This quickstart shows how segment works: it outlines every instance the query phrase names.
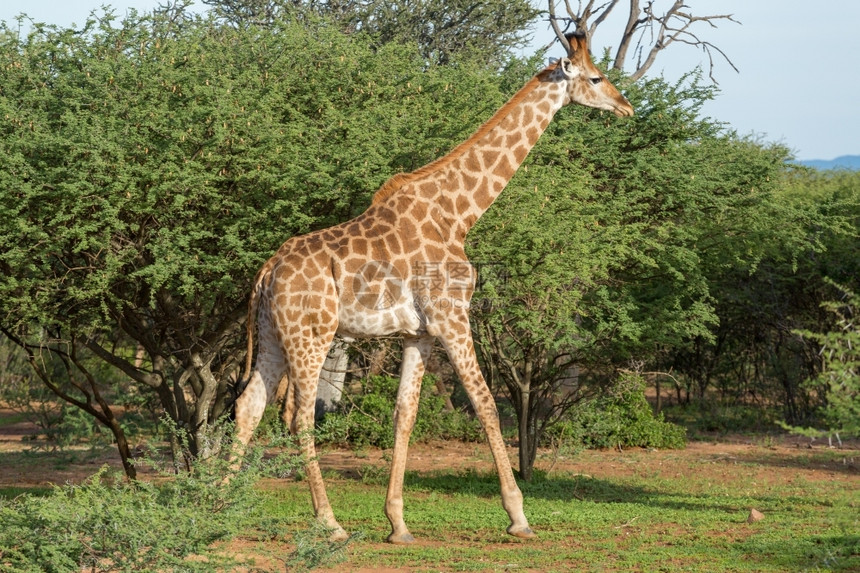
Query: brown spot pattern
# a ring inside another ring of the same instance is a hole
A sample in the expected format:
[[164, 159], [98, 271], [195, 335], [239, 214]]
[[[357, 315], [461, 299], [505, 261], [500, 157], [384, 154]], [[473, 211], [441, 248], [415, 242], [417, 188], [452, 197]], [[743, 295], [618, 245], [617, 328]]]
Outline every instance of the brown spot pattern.
[[[570, 80], [561, 65], [552, 65], [535, 76], [467, 140], [443, 157], [411, 173], [394, 175], [375, 195], [371, 207], [351, 221], [286, 241], [257, 274], [249, 306], [247, 384], [236, 403], [236, 422], [240, 454], [260, 420], [266, 404], [277, 396], [286, 397], [281, 416], [299, 436], [316, 517], [342, 539], [346, 534], [334, 518], [319, 468], [312, 436], [304, 431], [312, 428], [317, 386], [323, 362], [335, 336], [364, 337], [400, 334], [404, 337], [403, 365], [395, 413], [395, 438], [391, 475], [385, 507], [392, 529], [389, 541], [403, 543], [413, 540], [403, 520], [402, 490], [408, 443], [417, 410], [421, 379], [434, 341], [437, 337], [448, 354], [486, 432], [499, 475], [503, 505], [512, 523], [507, 532], [524, 538], [533, 535], [522, 510], [522, 496], [513, 477], [492, 398], [477, 362], [467, 313], [474, 286], [474, 274], [468, 266], [465, 282], [453, 280], [453, 269], [468, 264], [464, 252], [465, 235], [511, 179], [557, 110], [570, 101], [632, 115], [632, 108], [607, 80], [592, 86], [588, 79], [598, 73], [580, 42], [574, 41], [577, 50], [568, 56], [579, 72]], [[254, 333], [259, 343], [255, 364], [251, 370]]]

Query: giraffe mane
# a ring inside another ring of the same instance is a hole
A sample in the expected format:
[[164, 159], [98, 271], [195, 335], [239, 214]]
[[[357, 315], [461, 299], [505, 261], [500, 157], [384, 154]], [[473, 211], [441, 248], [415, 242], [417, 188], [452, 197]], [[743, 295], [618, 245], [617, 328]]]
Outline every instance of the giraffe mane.
[[509, 114], [512, 109], [523, 101], [549, 74], [556, 66], [550, 66], [538, 73], [467, 139], [458, 145], [445, 155], [411, 172], [396, 174], [386, 181], [376, 192], [373, 197], [372, 204], [376, 204], [385, 200], [398, 190], [407, 184], [423, 178], [444, 168], [460, 157], [476, 142], [493, 129]]

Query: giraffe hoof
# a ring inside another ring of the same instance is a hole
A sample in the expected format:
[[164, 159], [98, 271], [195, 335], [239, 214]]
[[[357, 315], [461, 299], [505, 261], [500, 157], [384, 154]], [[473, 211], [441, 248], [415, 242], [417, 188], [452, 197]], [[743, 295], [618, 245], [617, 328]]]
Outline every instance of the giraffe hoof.
[[415, 539], [409, 532], [405, 533], [396, 535], [393, 533], [388, 536], [387, 541], [392, 544], [405, 545], [409, 544], [414, 543]]
[[537, 537], [536, 533], [528, 526], [512, 526], [507, 527], [507, 533], [515, 537], [522, 539], [531, 539]]
[[348, 534], [343, 528], [339, 527], [334, 529], [329, 536], [329, 542], [340, 542], [345, 541], [349, 538]]

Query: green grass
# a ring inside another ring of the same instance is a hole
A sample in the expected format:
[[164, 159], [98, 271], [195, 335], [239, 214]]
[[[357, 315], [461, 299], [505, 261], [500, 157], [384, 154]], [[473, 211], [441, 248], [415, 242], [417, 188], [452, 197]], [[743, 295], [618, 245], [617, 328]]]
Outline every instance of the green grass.
[[30, 487], [8, 486], [0, 487], [0, 500], [8, 500], [13, 499], [21, 495], [40, 496], [46, 496], [51, 492], [51, 488], [47, 487]]
[[[387, 461], [365, 454], [366, 464], [354, 479], [333, 470], [326, 471], [327, 490], [340, 523], [351, 533], [361, 533], [346, 546], [346, 560], [328, 570], [393, 568], [414, 571], [736, 571], [787, 572], [860, 571], [860, 456], [856, 450], [772, 448], [755, 443], [743, 448], [704, 447], [683, 451], [584, 451], [554, 467], [550, 475], [538, 470], [532, 483], [521, 483], [527, 515], [539, 538], [523, 542], [504, 534], [508, 520], [500, 502], [495, 472], [439, 470], [407, 473], [405, 487], [405, 517], [418, 543], [405, 547], [384, 543], [390, 527], [382, 512], [387, 482]], [[256, 486], [260, 501], [253, 514], [260, 517], [239, 528], [239, 538], [218, 542], [228, 556], [234, 553], [257, 558], [259, 571], [283, 571], [284, 563], [296, 563], [295, 540], [306, 535], [313, 517], [307, 483], [290, 479], [266, 479]], [[52, 465], [39, 454], [0, 454], [0, 463], [41, 463], [48, 473]], [[0, 488], [0, 499], [46, 495], [50, 490], [10, 486]], [[462, 457], [482, 468], [488, 466], [486, 447], [462, 445]], [[764, 520], [750, 525], [745, 520], [752, 506], [766, 514]], [[546, 452], [537, 467], [549, 467]], [[324, 543], [308, 551], [325, 553]]]
[[[345, 479], [328, 479], [328, 489], [337, 517], [348, 531], [363, 531], [364, 537], [350, 545], [346, 567], [408, 568], [412, 570], [481, 571], [510, 570], [573, 571], [860, 571], [860, 500], [856, 472], [841, 480], [797, 478], [781, 484], [763, 484], [768, 464], [781, 463], [764, 455], [759, 459], [731, 461], [725, 481], [713, 482], [713, 473], [698, 472], [702, 465], [720, 462], [685, 462], [684, 477], [662, 475], [652, 470], [636, 475], [603, 479], [555, 471], [550, 478], [539, 476], [533, 483], [521, 484], [531, 524], [539, 534], [538, 540], [519, 541], [504, 534], [508, 521], [499, 500], [495, 474], [441, 472], [429, 474], [407, 474], [405, 493], [407, 523], [419, 542], [409, 547], [389, 546], [383, 542], [390, 529], [382, 511], [385, 483], [366, 483]], [[266, 509], [288, 521], [295, 532], [305, 528], [311, 517], [309, 494], [305, 483], [291, 483], [280, 489], [266, 491]], [[766, 515], [762, 522], [749, 524], [745, 521], [752, 506]], [[631, 463], [649, 454], [635, 451]], [[833, 461], [827, 454], [813, 464]]]
[[23, 422], [29, 421], [29, 417], [25, 413], [19, 412], [14, 412], [12, 413], [8, 413], [1, 417], [0, 418], [0, 428], [17, 424]]

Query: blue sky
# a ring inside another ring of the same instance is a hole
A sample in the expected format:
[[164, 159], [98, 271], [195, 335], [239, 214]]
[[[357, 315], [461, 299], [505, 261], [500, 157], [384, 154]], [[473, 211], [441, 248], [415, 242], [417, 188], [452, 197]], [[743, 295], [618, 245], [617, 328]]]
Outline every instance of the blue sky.
[[[860, 1], [853, 0], [704, 0], [687, 0], [694, 15], [732, 14], [742, 25], [722, 21], [715, 30], [700, 22], [697, 31], [701, 38], [716, 44], [727, 54], [738, 69], [738, 74], [726, 63], [717, 59], [714, 75], [722, 92], [704, 108], [704, 114], [728, 123], [742, 135], [757, 134], [766, 140], [784, 143], [801, 159], [831, 159], [841, 155], [860, 155], [860, 62]], [[663, 75], [672, 81], [699, 65], [708, 71], [708, 59], [699, 49], [676, 43], [661, 53], [648, 75]], [[592, 40], [592, 52], [602, 54], [601, 46], [613, 45], [619, 35], [626, 14], [614, 15], [618, 23], [607, 20]], [[541, 26], [536, 34], [535, 45], [542, 38], [552, 39], [552, 34]], [[666, 0], [657, 0], [657, 6], [671, 4]]]
[[[806, 0], [687, 0], [694, 14], [733, 14], [742, 25], [724, 22], [713, 30], [703, 23], [698, 30], [703, 38], [717, 45], [726, 52], [741, 72], [737, 73], [727, 64], [718, 60], [715, 73], [721, 92], [704, 110], [705, 114], [727, 123], [743, 135], [753, 134], [766, 140], [784, 143], [801, 159], [829, 159], [842, 155], [860, 155], [860, 101], [857, 94], [860, 81], [860, 33], [860, 0], [823, 0], [814, 4]], [[160, 0], [1, 0], [0, 19], [10, 22], [23, 11], [35, 20], [66, 26], [82, 23], [91, 11], [110, 4], [120, 16], [130, 7], [145, 11], [158, 5]], [[648, 75], [663, 75], [672, 81], [700, 64], [707, 71], [707, 58], [700, 50], [676, 43], [660, 55]], [[598, 54], [618, 38], [621, 22], [608, 20], [593, 38], [593, 51]], [[534, 46], [547, 43], [552, 35], [543, 24], [535, 30]]]

